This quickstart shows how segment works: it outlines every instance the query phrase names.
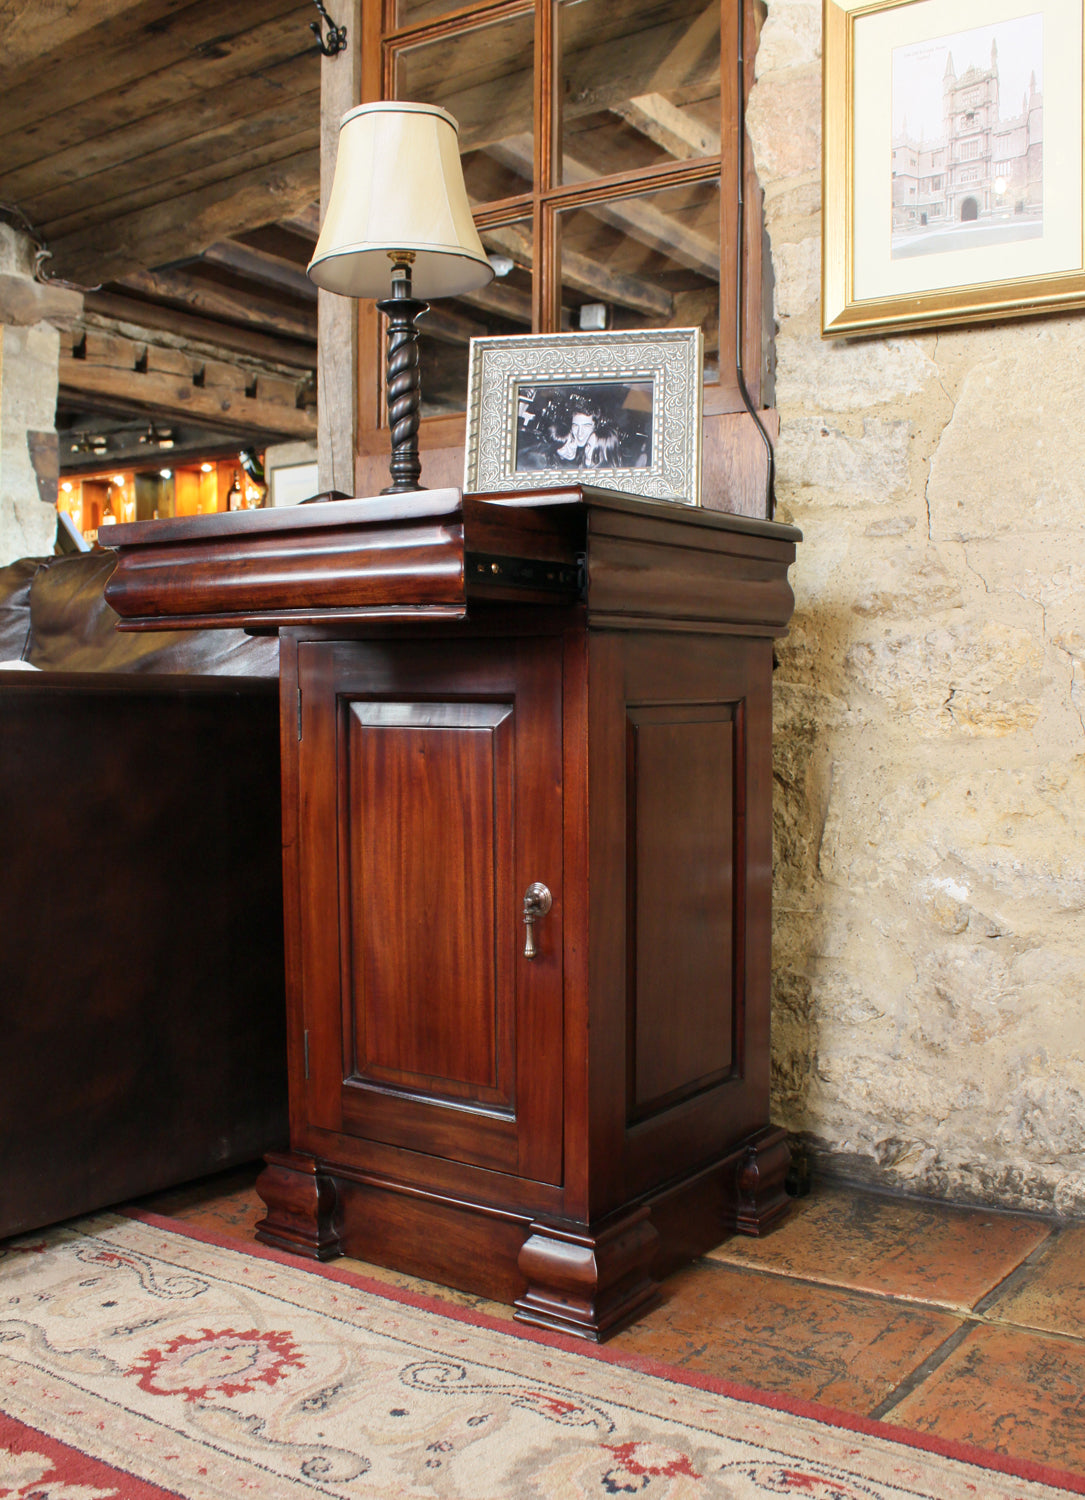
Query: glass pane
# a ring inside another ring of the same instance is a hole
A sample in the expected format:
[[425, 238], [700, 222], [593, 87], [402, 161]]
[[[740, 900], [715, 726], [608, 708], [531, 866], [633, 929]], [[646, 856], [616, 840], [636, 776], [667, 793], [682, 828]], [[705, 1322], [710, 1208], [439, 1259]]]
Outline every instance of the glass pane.
[[563, 0], [561, 12], [562, 60], [562, 183], [571, 183], [666, 162], [716, 155], [720, 150], [720, 0]]
[[485, 288], [465, 296], [437, 300], [419, 321], [423, 416], [463, 413], [466, 409], [469, 341], [471, 337], [530, 333], [532, 325], [532, 277], [533, 247], [531, 219], [479, 232], [496, 273], [493, 281]]
[[700, 326], [705, 336], [705, 381], [718, 380], [719, 333], [720, 211], [718, 179], [563, 210], [559, 218], [562, 326], [574, 329], [636, 329]]
[[453, 11], [463, 8], [465, 0], [397, 0], [396, 11], [396, 25], [401, 28], [418, 25], [433, 21]]
[[469, 197], [475, 205], [530, 192], [533, 180], [533, 16], [529, 13], [400, 50], [396, 65], [396, 98], [439, 105], [453, 114], [460, 127], [460, 145]]

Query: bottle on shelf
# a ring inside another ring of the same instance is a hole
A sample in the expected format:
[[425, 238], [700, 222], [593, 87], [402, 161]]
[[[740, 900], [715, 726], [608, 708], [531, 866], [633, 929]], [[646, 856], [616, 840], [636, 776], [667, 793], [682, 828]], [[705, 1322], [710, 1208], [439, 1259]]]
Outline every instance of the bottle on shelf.
[[240, 481], [239, 471], [235, 469], [227, 495], [227, 508], [230, 512], [245, 508], [244, 498]]

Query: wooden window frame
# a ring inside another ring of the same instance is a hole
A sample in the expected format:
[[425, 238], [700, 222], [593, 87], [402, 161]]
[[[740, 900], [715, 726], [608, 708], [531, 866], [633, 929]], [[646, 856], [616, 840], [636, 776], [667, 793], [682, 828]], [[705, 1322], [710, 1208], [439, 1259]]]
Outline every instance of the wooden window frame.
[[[360, 101], [367, 102], [394, 97], [395, 55], [405, 47], [457, 34], [472, 27], [534, 13], [534, 180], [531, 192], [481, 206], [474, 215], [480, 229], [531, 218], [534, 232], [533, 331], [554, 331], [560, 311], [558, 214], [587, 204], [676, 186], [718, 181], [720, 202], [720, 292], [719, 381], [704, 387], [704, 504], [721, 509], [764, 515], [768, 459], [762, 436], [747, 413], [736, 361], [739, 224], [742, 228], [742, 370], [749, 399], [772, 437], [776, 433], [775, 412], [766, 408], [767, 385], [763, 363], [763, 283], [761, 194], [748, 141], [740, 125], [740, 41], [744, 41], [741, 86], [744, 101], [753, 83], [753, 63], [762, 10], [757, 0], [719, 0], [721, 25], [721, 153], [717, 156], [661, 163], [577, 184], [557, 184], [561, 7], [557, 0], [476, 0], [429, 22], [395, 26], [396, 0], [360, 0], [360, 23], [350, 45], [360, 49]], [[358, 303], [356, 379], [356, 493], [374, 493], [386, 483], [389, 442], [385, 407], [381, 318], [373, 302]], [[428, 486], [461, 483], [467, 417], [463, 414], [424, 417], [419, 434], [424, 480]]]

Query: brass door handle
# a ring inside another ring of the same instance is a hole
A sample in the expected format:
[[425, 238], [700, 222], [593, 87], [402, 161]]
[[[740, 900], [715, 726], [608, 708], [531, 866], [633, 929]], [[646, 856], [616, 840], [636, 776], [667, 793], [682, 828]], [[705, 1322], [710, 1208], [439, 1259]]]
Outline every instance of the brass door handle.
[[526, 929], [524, 955], [528, 959], [533, 959], [537, 952], [534, 930], [535, 922], [549, 913], [552, 905], [552, 895], [548, 888], [540, 882], [533, 882], [526, 891], [523, 900], [523, 920]]

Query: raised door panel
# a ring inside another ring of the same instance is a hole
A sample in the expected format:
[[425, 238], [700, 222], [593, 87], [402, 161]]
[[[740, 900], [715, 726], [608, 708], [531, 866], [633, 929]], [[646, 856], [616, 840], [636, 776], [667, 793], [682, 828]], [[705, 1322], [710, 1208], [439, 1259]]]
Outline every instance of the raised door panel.
[[[734, 782], [736, 704], [629, 706], [627, 724], [627, 765], [629, 920], [629, 1119], [641, 1119], [724, 1080], [735, 1066], [735, 845], [741, 841], [741, 791]], [[690, 1015], [691, 997], [701, 1002]]]
[[[546, 641], [456, 643], [368, 642], [303, 645], [299, 651], [303, 736], [300, 748], [302, 913], [309, 926], [303, 983], [310, 1042], [307, 1110], [310, 1123], [354, 1142], [376, 1142], [550, 1183], [561, 1179], [561, 658]], [[551, 886], [555, 904], [540, 932], [538, 957], [524, 958], [523, 891], [536, 878]]]
[[509, 703], [351, 702], [346, 722], [349, 801], [344, 847], [349, 850], [351, 950], [355, 956], [349, 996], [351, 1077], [444, 1097], [471, 1100], [513, 1110], [515, 1016], [496, 1013], [512, 999], [511, 953], [495, 934], [496, 913], [514, 905], [508, 847], [513, 814], [513, 708]]
[[590, 687], [593, 731], [591, 762], [593, 1104], [606, 1127], [592, 1145], [592, 1213], [601, 1213], [716, 1159], [766, 1123], [769, 1111], [768, 968], [771, 874], [771, 642], [738, 637], [611, 632], [593, 639]]

